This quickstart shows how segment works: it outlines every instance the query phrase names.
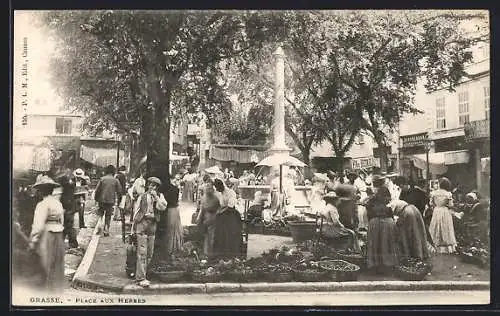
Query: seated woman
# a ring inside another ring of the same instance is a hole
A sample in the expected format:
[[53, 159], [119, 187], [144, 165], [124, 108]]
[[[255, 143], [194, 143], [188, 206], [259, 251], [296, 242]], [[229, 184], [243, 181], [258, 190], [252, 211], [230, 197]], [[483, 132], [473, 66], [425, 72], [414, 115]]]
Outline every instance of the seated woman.
[[416, 206], [407, 203], [407, 202], [400, 200], [392, 200], [389, 205], [392, 209], [394, 214], [397, 218], [396, 222], [396, 226], [399, 255], [401, 259], [416, 258], [426, 261], [429, 257], [428, 244], [425, 227], [422, 215]]
[[323, 223], [321, 234], [324, 238], [331, 239], [335, 239], [348, 238], [348, 248], [360, 253], [360, 248], [358, 239], [356, 233], [352, 230], [345, 227], [340, 221], [339, 215], [337, 207], [341, 202], [342, 198], [338, 196], [334, 191], [330, 191], [323, 197], [326, 203], [326, 207], [320, 212], [321, 216], [327, 221]]
[[262, 191], [256, 191], [254, 195], [254, 200], [250, 202], [250, 205], [248, 209], [248, 219], [250, 222], [255, 219], [260, 218], [262, 218], [262, 213], [264, 209], [264, 199], [262, 196]]

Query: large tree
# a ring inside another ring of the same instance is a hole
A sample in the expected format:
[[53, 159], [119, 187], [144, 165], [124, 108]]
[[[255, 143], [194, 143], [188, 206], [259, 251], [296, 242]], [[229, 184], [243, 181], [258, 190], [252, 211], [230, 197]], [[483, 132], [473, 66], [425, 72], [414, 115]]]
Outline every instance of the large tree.
[[[104, 128], [140, 129], [141, 142], [148, 156], [147, 165], [148, 174], [158, 176], [164, 184], [169, 183], [169, 132], [172, 118], [182, 109], [205, 112], [211, 124], [217, 121], [218, 113], [229, 113], [230, 103], [221, 86], [222, 67], [229, 63], [240, 65], [250, 61], [263, 42], [284, 36], [280, 22], [275, 13], [265, 13], [253, 11], [237, 12], [211, 11], [204, 12], [176, 11], [161, 12], [147, 11], [58, 11], [44, 14], [43, 21], [57, 35], [59, 52], [55, 57], [53, 65], [57, 85], [71, 104], [88, 116], [85, 126], [93, 126], [97, 129]], [[159, 251], [161, 259], [165, 259], [166, 251]], [[166, 185], [160, 189], [165, 191]]]
[[[428, 90], [444, 87], [452, 90], [466, 74], [465, 65], [473, 58], [469, 48], [476, 41], [485, 39], [481, 36], [476, 37], [468, 35], [460, 28], [461, 22], [480, 17], [482, 13], [472, 12], [427, 11], [351, 11], [333, 12], [324, 11], [306, 13], [298, 18], [289, 38], [289, 42], [295, 53], [296, 65], [294, 73], [303, 83], [307, 98], [315, 102], [317, 113], [323, 116], [318, 118], [318, 122], [328, 123], [330, 112], [337, 116], [337, 128], [347, 127], [344, 133], [339, 129], [334, 137], [324, 136], [331, 141], [338, 136], [340, 141], [331, 142], [334, 148], [345, 143], [345, 148], [350, 147], [356, 134], [362, 129], [371, 133], [380, 149], [382, 170], [386, 169], [387, 159], [386, 145], [389, 137], [386, 132], [394, 129], [402, 115], [406, 113], [417, 113], [418, 109], [413, 102], [418, 79], [423, 79]], [[343, 134], [347, 139], [340, 140]]]

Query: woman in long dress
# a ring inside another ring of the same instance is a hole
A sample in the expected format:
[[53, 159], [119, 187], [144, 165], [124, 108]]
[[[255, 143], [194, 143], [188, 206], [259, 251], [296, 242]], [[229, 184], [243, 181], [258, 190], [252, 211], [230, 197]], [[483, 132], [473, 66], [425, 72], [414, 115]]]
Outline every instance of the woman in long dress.
[[166, 218], [167, 226], [166, 224], [167, 234], [167, 251], [171, 254], [176, 252], [182, 250], [183, 242], [183, 229], [181, 221], [180, 216], [178, 205], [179, 193], [179, 188], [173, 184], [172, 178], [167, 192], [167, 209]]
[[236, 193], [232, 190], [226, 187], [220, 179], [214, 179], [214, 185], [219, 194], [218, 194], [220, 201], [220, 208], [217, 212], [216, 219], [214, 243], [214, 250], [218, 258], [231, 258], [241, 257], [243, 248], [242, 222], [240, 213], [235, 208], [237, 201]]
[[451, 184], [449, 180], [443, 177], [439, 181], [439, 189], [431, 192], [430, 201], [431, 205], [434, 206], [431, 221], [429, 227], [429, 231], [436, 249], [438, 253], [448, 254], [453, 253], [456, 249], [457, 242], [455, 236], [455, 234], [452, 215], [459, 217], [464, 214], [454, 212], [451, 208], [453, 206], [453, 202], [451, 190]]
[[414, 206], [402, 200], [392, 200], [389, 207], [391, 207], [395, 216], [397, 216], [396, 225], [398, 234], [399, 254], [401, 259], [417, 258], [426, 261], [429, 257], [428, 244], [426, 234], [426, 230], [421, 212]]
[[54, 188], [60, 185], [47, 176], [41, 176], [33, 186], [37, 189], [43, 198], [36, 206], [30, 237], [29, 248], [36, 252], [40, 258], [41, 264], [45, 273], [44, 284], [45, 290], [53, 292], [61, 292], [64, 288], [65, 277], [64, 274], [64, 260], [65, 248], [63, 236], [64, 224], [64, 210], [58, 196], [53, 195]]
[[182, 192], [182, 201], [185, 202], [193, 202], [194, 200], [194, 195], [195, 179], [196, 175], [192, 173], [187, 173], [183, 178], [183, 182], [184, 184]]
[[388, 272], [398, 264], [396, 226], [393, 217], [392, 210], [387, 205], [391, 200], [391, 196], [389, 191], [385, 185], [385, 178], [379, 175], [374, 175], [372, 181], [374, 194], [367, 203], [367, 214], [369, 222], [367, 236], [367, 266], [376, 270], [377, 273], [384, 272]]
[[198, 215], [197, 222], [204, 236], [203, 251], [205, 256], [211, 259], [214, 257], [214, 242], [215, 234], [216, 214], [220, 207], [220, 203], [219, 200], [215, 194], [215, 190], [212, 183], [208, 182], [204, 184], [203, 195], [201, 199], [200, 206], [200, 211]]
[[360, 252], [360, 247], [358, 239], [356, 234], [354, 231], [347, 228], [341, 223], [337, 207], [339, 204], [341, 199], [333, 190], [324, 196], [324, 201], [326, 202], [326, 206], [324, 208], [320, 213], [322, 217], [327, 220], [323, 224], [322, 230], [322, 234], [330, 239], [333, 239], [347, 237], [349, 238], [348, 247], [356, 252]]

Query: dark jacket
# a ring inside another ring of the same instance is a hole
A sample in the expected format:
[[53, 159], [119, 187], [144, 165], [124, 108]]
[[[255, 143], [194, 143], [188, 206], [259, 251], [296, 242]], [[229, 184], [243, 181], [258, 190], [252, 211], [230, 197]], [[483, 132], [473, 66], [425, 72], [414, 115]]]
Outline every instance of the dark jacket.
[[179, 195], [179, 188], [175, 186], [170, 184], [167, 189], [166, 192], [165, 198], [167, 202], [167, 208], [173, 208], [178, 207]]
[[111, 175], [106, 175], [102, 177], [97, 185], [95, 192], [95, 200], [100, 203], [114, 204], [116, 196], [119, 200], [123, 194], [121, 185], [118, 179]]
[[424, 211], [429, 201], [429, 198], [426, 191], [425, 191], [419, 187], [411, 187], [408, 191], [404, 196], [400, 197], [400, 199], [405, 201], [409, 204], [416, 206], [419, 211], [423, 214]]
[[357, 199], [356, 194], [357, 190], [355, 186], [350, 184], [339, 184], [335, 189], [335, 193], [339, 196], [343, 198], [338, 206], [339, 218], [340, 222], [347, 228], [353, 230], [357, 228], [359, 221], [357, 214]]
[[386, 205], [391, 201], [391, 196], [389, 191], [386, 186], [382, 186], [368, 201], [366, 207], [368, 220], [371, 220], [373, 218], [393, 218], [392, 209]]
[[122, 172], [118, 172], [116, 175], [116, 177], [119, 181], [122, 189], [123, 194], [126, 190], [126, 176]]

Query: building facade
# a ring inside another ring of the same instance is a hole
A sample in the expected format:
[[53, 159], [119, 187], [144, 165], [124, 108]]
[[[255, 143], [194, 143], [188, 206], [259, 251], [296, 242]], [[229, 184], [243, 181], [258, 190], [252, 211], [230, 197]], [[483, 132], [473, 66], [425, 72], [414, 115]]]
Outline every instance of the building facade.
[[435, 178], [439, 176], [446, 176], [456, 185], [461, 185], [466, 190], [478, 189], [482, 191], [489, 190], [484, 180], [489, 177], [483, 173], [480, 159], [490, 157], [489, 141], [490, 97], [490, 73], [489, 46], [486, 42], [473, 47], [474, 61], [465, 68], [468, 74], [453, 91], [443, 89], [427, 92], [420, 84], [415, 100], [416, 107], [424, 113], [404, 117], [400, 123], [400, 168], [404, 174], [427, 178], [427, 164], [429, 164], [430, 178]]

